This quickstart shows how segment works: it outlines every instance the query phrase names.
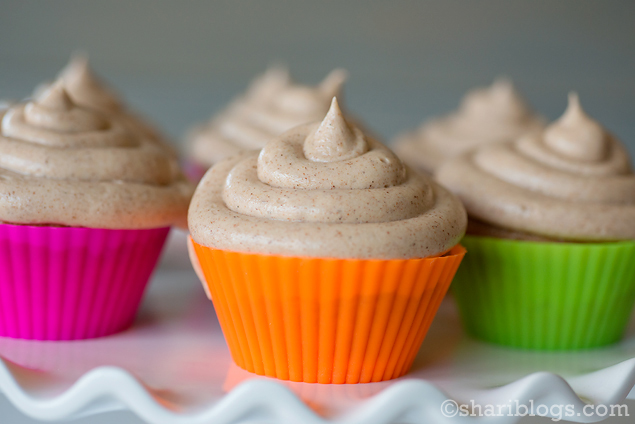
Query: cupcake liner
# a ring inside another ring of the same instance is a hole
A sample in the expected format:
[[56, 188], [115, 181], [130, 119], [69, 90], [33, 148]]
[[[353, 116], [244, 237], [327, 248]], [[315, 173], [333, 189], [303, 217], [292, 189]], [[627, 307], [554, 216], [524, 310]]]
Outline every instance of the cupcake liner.
[[205, 174], [209, 167], [204, 166], [193, 160], [187, 159], [182, 162], [182, 166], [183, 172], [188, 179], [192, 182], [196, 184], [200, 181]]
[[452, 287], [467, 331], [477, 338], [498, 344], [521, 348], [543, 350], [571, 350], [592, 348], [615, 343], [622, 337], [635, 301], [635, 241], [599, 243], [568, 243], [509, 240], [477, 236], [465, 236], [463, 243], [469, 252], [457, 274]]
[[31, 226], [0, 224], [0, 336], [16, 338], [44, 340], [67, 340], [93, 338], [112, 334], [125, 329], [132, 324], [144, 290], [155, 266], [170, 228], [131, 230], [120, 230], [43, 226]]
[[238, 366], [251, 372], [284, 380], [325, 383], [356, 383], [387, 380], [401, 376], [408, 371], [465, 252], [459, 245], [442, 257], [404, 260], [373, 260], [309, 258], [233, 252], [209, 248], [193, 242], [193, 246], [232, 356]]

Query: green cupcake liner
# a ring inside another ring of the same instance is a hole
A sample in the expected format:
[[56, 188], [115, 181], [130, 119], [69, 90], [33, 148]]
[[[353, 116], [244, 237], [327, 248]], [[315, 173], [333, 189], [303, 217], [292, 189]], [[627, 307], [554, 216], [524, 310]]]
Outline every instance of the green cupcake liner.
[[603, 346], [619, 341], [623, 334], [635, 302], [635, 241], [596, 243], [568, 243], [521, 241], [467, 235], [462, 242], [468, 252], [453, 281], [452, 288], [468, 333], [482, 340], [512, 347], [541, 350], [577, 350]]

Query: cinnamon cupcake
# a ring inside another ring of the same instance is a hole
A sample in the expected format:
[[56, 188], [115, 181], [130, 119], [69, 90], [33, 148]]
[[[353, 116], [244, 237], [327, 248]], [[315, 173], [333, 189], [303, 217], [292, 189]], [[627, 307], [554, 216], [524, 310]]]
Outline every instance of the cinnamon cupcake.
[[488, 144], [512, 141], [526, 133], [539, 131], [543, 126], [543, 120], [530, 110], [527, 104], [507, 79], [498, 79], [490, 87], [473, 90], [464, 97], [458, 110], [445, 116], [426, 122], [416, 130], [397, 136], [394, 141], [395, 151], [412, 166], [421, 171], [431, 174], [442, 165], [445, 161], [476, 147]]
[[107, 335], [124, 329], [131, 325], [144, 290], [171, 225], [185, 225], [188, 205], [193, 189], [179, 170], [176, 160], [159, 144], [132, 131], [125, 121], [115, 116], [77, 105], [66, 92], [62, 81], [57, 81], [33, 100], [12, 105], [3, 113], [0, 138], [0, 307], [0, 336], [47, 340], [81, 339]]
[[572, 94], [565, 114], [539, 134], [527, 135], [514, 142], [485, 146], [445, 163], [437, 173], [437, 179], [462, 199], [471, 220], [464, 243], [470, 252], [453, 286], [468, 331], [477, 337], [500, 344], [533, 349], [584, 349], [609, 344], [621, 339], [635, 300], [635, 179], [626, 149], [616, 138], [583, 111], [576, 95]]
[[287, 70], [279, 67], [272, 67], [261, 76], [255, 79], [245, 93], [230, 103], [228, 107], [205, 123], [192, 129], [186, 139], [189, 150], [188, 174], [197, 181], [209, 167], [224, 158], [244, 150], [260, 149], [272, 138], [296, 126], [321, 119], [325, 114], [333, 97], [340, 95], [341, 87], [347, 75], [343, 70], [334, 70], [318, 85], [314, 87], [297, 84], [292, 81]]
[[245, 152], [223, 160], [208, 171], [197, 188], [189, 210], [188, 221], [193, 243], [193, 262], [203, 276], [206, 289], [213, 302], [235, 363], [248, 371], [285, 380], [326, 383], [354, 383], [386, 380], [406, 374], [459, 264], [465, 251], [457, 244], [465, 231], [466, 215], [461, 203], [444, 188], [407, 167], [387, 148], [346, 121], [335, 99], [322, 121], [296, 127], [269, 141], [262, 150]]

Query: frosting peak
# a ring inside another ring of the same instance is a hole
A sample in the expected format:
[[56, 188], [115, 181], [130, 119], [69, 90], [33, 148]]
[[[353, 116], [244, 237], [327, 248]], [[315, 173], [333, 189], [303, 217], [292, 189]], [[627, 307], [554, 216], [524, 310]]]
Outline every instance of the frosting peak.
[[291, 83], [291, 78], [288, 69], [285, 67], [280, 65], [276, 65], [268, 68], [263, 75], [255, 79], [248, 89], [246, 96], [252, 98], [256, 101], [267, 99], [287, 85]]
[[70, 110], [74, 105], [61, 83], [58, 82], [53, 84], [46, 90], [41, 93], [35, 100], [40, 105], [49, 109], [53, 109]]
[[76, 102], [102, 111], [111, 113], [116, 112], [122, 109], [121, 101], [118, 98], [95, 74], [92, 70], [89, 65], [87, 56], [78, 54], [73, 56], [67, 66], [60, 73], [58, 78], [62, 80], [67, 91]]
[[[74, 104], [86, 109], [99, 112], [103, 116], [110, 118], [114, 117], [126, 127], [131, 132], [139, 135], [144, 138], [150, 139], [171, 151], [175, 157], [176, 154], [166, 141], [154, 128], [133, 112], [127, 109], [116, 94], [91, 70], [86, 55], [76, 54], [59, 74], [56, 83], [63, 86], [65, 92]], [[41, 102], [43, 93], [51, 87], [52, 82], [44, 82], [35, 88], [32, 97]]]
[[325, 103], [327, 104], [328, 100], [336, 96], [339, 92], [346, 78], [346, 72], [342, 70], [336, 69], [331, 72], [320, 84], [314, 87], [292, 84], [291, 80], [287, 76], [286, 85], [279, 85], [279, 91], [275, 96], [271, 98], [273, 106], [281, 110], [293, 111], [297, 114], [315, 114], [322, 115], [325, 111]]
[[[108, 125], [107, 120], [98, 113], [78, 107], [71, 99], [66, 92], [61, 82], [58, 81], [41, 93], [39, 97], [26, 104], [24, 111], [24, 119], [26, 123], [35, 126], [52, 130], [67, 132], [76, 132], [95, 131], [105, 129]], [[11, 126], [9, 130], [11, 133]]]
[[505, 117], [508, 119], [525, 119], [530, 112], [525, 102], [514, 87], [510, 79], [504, 78], [497, 78], [491, 86], [468, 93], [461, 104], [461, 111], [469, 118], [475, 118], [491, 120], [494, 117]]
[[308, 136], [304, 144], [304, 154], [310, 160], [317, 162], [331, 162], [350, 159], [358, 156], [364, 153], [368, 150], [368, 146], [361, 131], [355, 128], [351, 128], [345, 119], [339, 107], [336, 97], [333, 97], [330, 109], [316, 131]]
[[342, 69], [336, 69], [331, 71], [319, 85], [320, 90], [326, 98], [335, 97], [340, 91], [344, 82], [346, 81], [347, 77], [347, 72]]
[[479, 146], [515, 140], [527, 133], [534, 133], [543, 129], [543, 119], [533, 113], [508, 78], [499, 78], [489, 87], [475, 89], [464, 96], [458, 110], [445, 116], [426, 122], [415, 131], [400, 136], [395, 142], [398, 153], [407, 161], [428, 172], [433, 172], [447, 160]]
[[568, 106], [562, 117], [545, 129], [544, 142], [551, 149], [565, 157], [586, 162], [599, 162], [607, 157], [610, 146], [609, 135], [599, 123], [588, 116], [581, 107], [577, 93], [569, 93]]
[[112, 122], [98, 112], [80, 107], [73, 102], [66, 92], [62, 83], [59, 81], [51, 85], [36, 98], [25, 104], [18, 104], [8, 110], [2, 120], [2, 131], [5, 136], [54, 147], [94, 147], [117, 146], [131, 146], [136, 144], [131, 135], [123, 126], [116, 122]]

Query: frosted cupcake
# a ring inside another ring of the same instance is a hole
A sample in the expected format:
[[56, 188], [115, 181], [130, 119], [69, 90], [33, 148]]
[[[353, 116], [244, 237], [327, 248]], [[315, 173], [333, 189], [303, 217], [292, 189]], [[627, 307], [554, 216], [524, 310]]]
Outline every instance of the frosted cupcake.
[[180, 172], [175, 159], [163, 147], [131, 130], [123, 120], [75, 104], [67, 94], [63, 82], [56, 82], [33, 100], [13, 105], [3, 112], [0, 140], [0, 307], [0, 336], [47, 340], [81, 339], [107, 335], [124, 329], [131, 325], [144, 290], [171, 225], [185, 225], [188, 205], [193, 189]]
[[224, 158], [244, 150], [260, 149], [272, 138], [296, 126], [321, 119], [325, 114], [333, 97], [338, 96], [346, 76], [344, 70], [334, 70], [318, 85], [314, 87], [296, 84], [291, 79], [286, 69], [273, 67], [252, 82], [246, 93], [236, 99], [224, 110], [207, 122], [194, 128], [188, 136], [186, 142], [189, 147], [190, 162], [187, 167], [193, 172], [187, 172], [198, 180], [209, 167]]
[[582, 110], [576, 95], [571, 95], [566, 113], [539, 134], [522, 137], [516, 142], [485, 146], [446, 163], [437, 173], [438, 180], [458, 195], [468, 210], [470, 223], [464, 243], [470, 252], [453, 286], [468, 331], [479, 338], [506, 345], [536, 349], [581, 349], [609, 344], [621, 338], [635, 299], [635, 179], [627, 152], [622, 144]]
[[248, 371], [285, 380], [326, 383], [352, 383], [378, 381], [399, 377], [407, 372], [465, 251], [457, 244], [465, 231], [466, 215], [461, 203], [445, 189], [408, 168], [387, 148], [345, 121], [335, 99], [323, 121], [299, 126], [269, 141], [261, 152], [245, 152], [219, 162], [204, 176], [195, 193], [188, 215], [196, 268], [198, 264], [235, 362]]
[[414, 131], [399, 135], [394, 141], [395, 151], [412, 166], [427, 173], [432, 173], [447, 160], [476, 147], [488, 144], [513, 141], [527, 132], [538, 132], [543, 126], [543, 120], [532, 112], [526, 103], [514, 88], [510, 81], [500, 78], [489, 87], [473, 90], [464, 97], [458, 110], [446, 116], [434, 119], [425, 123]]

